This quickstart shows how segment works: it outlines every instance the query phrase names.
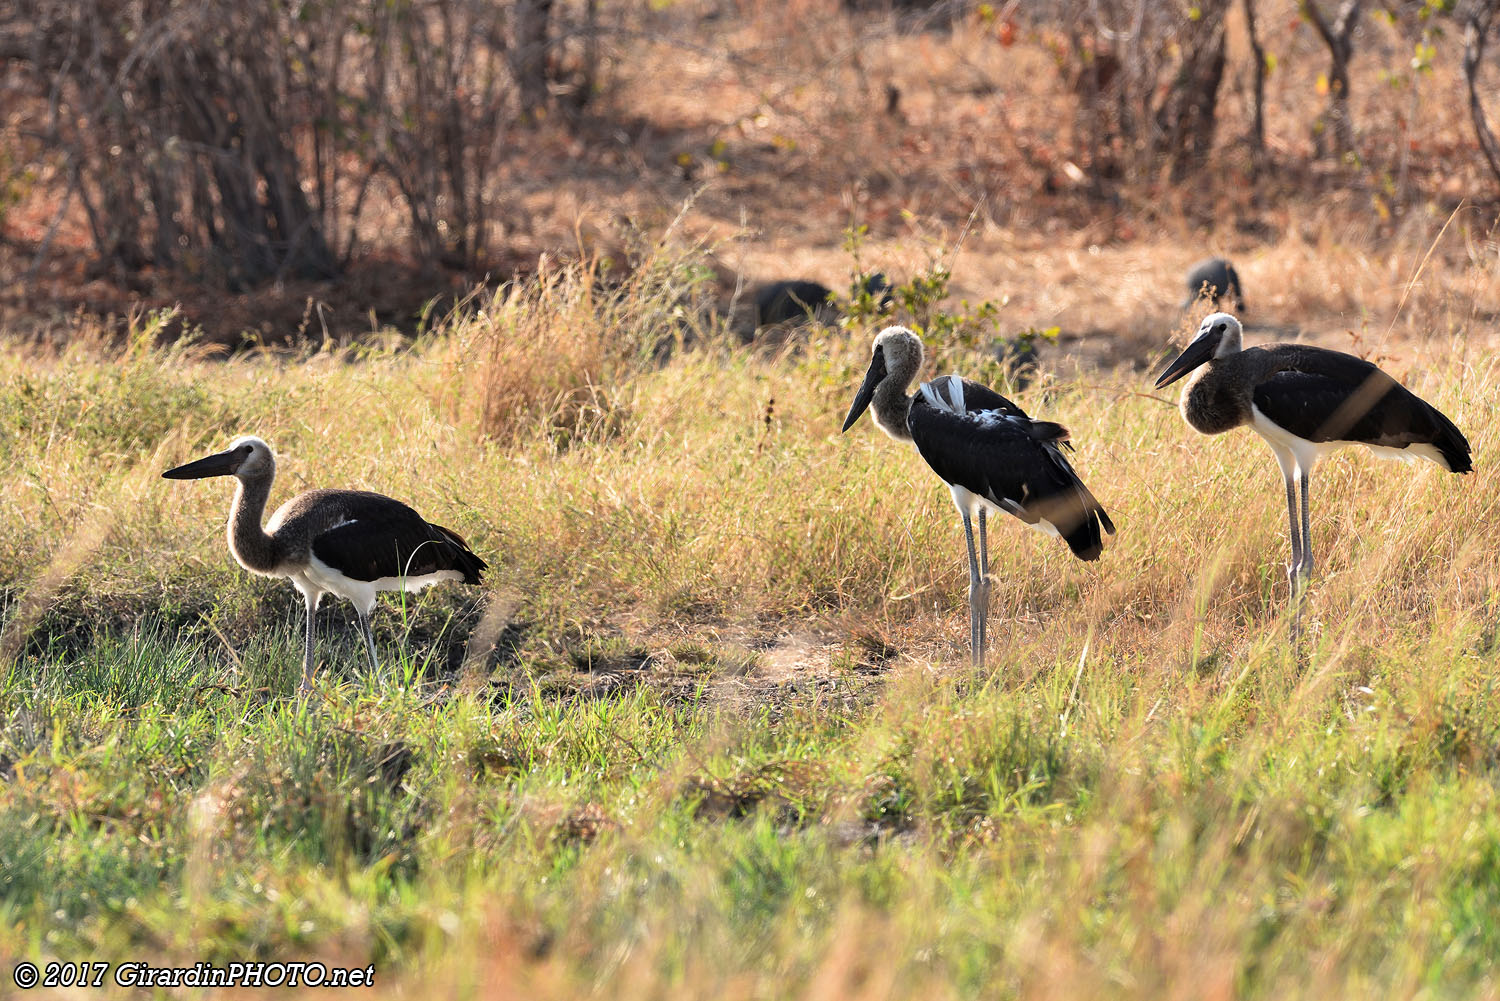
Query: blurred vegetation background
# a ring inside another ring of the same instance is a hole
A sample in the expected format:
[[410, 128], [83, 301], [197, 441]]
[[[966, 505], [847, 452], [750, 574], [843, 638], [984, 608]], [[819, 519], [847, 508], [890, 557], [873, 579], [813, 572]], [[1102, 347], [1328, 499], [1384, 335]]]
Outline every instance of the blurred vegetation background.
[[655, 0], [283, 0], [247, 6], [222, 0], [14, 0], [0, 17], [0, 313], [10, 329], [63, 337], [78, 313], [124, 316], [134, 307], [182, 306], [181, 321], [225, 345], [419, 327], [426, 303], [534, 270], [542, 253], [596, 258], [626, 269], [641, 232], [655, 233], [680, 214], [684, 233], [737, 250], [719, 262], [720, 309], [745, 282], [774, 278], [773, 262], [797, 264], [826, 281], [848, 272], [839, 255], [841, 233], [862, 225], [878, 255], [882, 243], [953, 241], [961, 230], [1082, 234], [1086, 245], [1110, 247], [1189, 235], [1222, 248], [1269, 247], [1334, 206], [1342, 222], [1375, 242], [1466, 204], [1477, 208], [1463, 223], [1487, 234], [1500, 200], [1500, 154], [1487, 118], [1496, 103], [1495, 0], [1170, 0], [1056, 0], [983, 4], [962, 0]]

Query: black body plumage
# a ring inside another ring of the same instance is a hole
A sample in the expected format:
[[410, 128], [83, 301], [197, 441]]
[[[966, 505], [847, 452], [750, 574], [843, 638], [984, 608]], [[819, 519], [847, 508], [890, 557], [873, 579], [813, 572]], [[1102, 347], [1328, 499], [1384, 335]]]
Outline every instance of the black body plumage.
[[841, 428], [846, 433], [868, 408], [880, 429], [897, 440], [911, 441], [928, 465], [947, 483], [963, 523], [969, 569], [970, 647], [975, 666], [983, 668], [991, 587], [987, 533], [988, 512], [1001, 510], [1043, 531], [1061, 536], [1075, 555], [1084, 560], [1096, 560], [1102, 552], [1102, 533], [1113, 533], [1114, 525], [1062, 454], [1069, 434], [1061, 424], [1031, 419], [1018, 405], [990, 388], [952, 374], [923, 384], [909, 397], [906, 390], [922, 368], [923, 343], [912, 330], [894, 325], [881, 331], [874, 340], [870, 363]]
[[1252, 387], [1252, 402], [1269, 420], [1300, 438], [1314, 442], [1349, 441], [1384, 447], [1405, 448], [1415, 444], [1431, 444], [1441, 453], [1451, 471], [1463, 473], [1472, 470], [1470, 447], [1466, 437], [1446, 416], [1370, 362], [1342, 352], [1305, 345], [1285, 344], [1248, 349], [1245, 353], [1264, 351], [1270, 358], [1272, 373]]
[[[312, 490], [298, 496], [295, 507], [280, 524], [289, 537], [309, 537], [313, 555], [350, 579], [370, 582], [388, 578], [419, 577], [442, 571], [459, 571], [467, 584], [478, 584], [486, 565], [457, 533], [426, 521], [414, 509], [390, 497], [373, 492], [344, 490]], [[307, 526], [306, 532], [293, 522], [304, 518], [330, 524]]]
[[[947, 406], [931, 404], [926, 391], [915, 394], [907, 418], [907, 427], [920, 454], [939, 477], [951, 485], [957, 485], [1033, 526], [1041, 520], [1053, 525], [1077, 558], [1095, 561], [1102, 552], [1102, 533], [1115, 531], [1106, 512], [1081, 481], [1062, 452], [1069, 433], [1059, 424], [1031, 419], [1018, 405], [988, 387], [963, 379], [962, 414]], [[954, 404], [944, 379], [926, 385], [940, 395], [939, 400]]]

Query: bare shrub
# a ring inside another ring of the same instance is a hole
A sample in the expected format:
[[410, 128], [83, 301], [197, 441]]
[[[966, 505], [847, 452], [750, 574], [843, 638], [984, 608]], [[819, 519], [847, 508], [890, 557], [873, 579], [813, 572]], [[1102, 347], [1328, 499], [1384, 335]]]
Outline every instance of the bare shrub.
[[43, 130], [48, 140], [67, 157], [73, 186], [85, 207], [95, 247], [102, 260], [135, 271], [149, 262], [207, 276], [216, 272], [231, 286], [250, 285], [276, 276], [323, 277], [337, 268], [317, 213], [301, 186], [303, 173], [286, 116], [295, 105], [297, 83], [278, 43], [289, 26], [274, 8], [254, 4], [234, 11], [211, 4], [175, 5], [162, 0], [70, 2], [18, 0], [12, 16], [31, 25], [29, 36], [8, 23], [7, 40], [38, 83], [50, 86], [53, 97]]
[[1216, 127], [1218, 94], [1225, 64], [1225, 17], [1230, 0], [1208, 0], [1196, 4], [1142, 2], [1138, 0], [1061, 0], [1046, 19], [1060, 28], [1065, 42], [1054, 49], [1062, 72], [1075, 96], [1074, 137], [1077, 159], [1085, 165], [1096, 187], [1106, 180], [1147, 178], [1163, 168], [1179, 179], [1202, 163], [1212, 146]]
[[486, 0], [285, 0], [247, 5], [225, 0], [17, 0], [0, 11], [0, 56], [19, 68], [31, 111], [27, 128], [64, 161], [70, 196], [82, 200], [97, 256], [108, 268], [132, 271], [151, 265], [232, 288], [248, 288], [275, 279], [332, 277], [352, 259], [372, 185], [393, 184], [409, 218], [410, 251], [420, 263], [472, 268], [485, 262], [498, 205], [486, 183], [523, 106], [533, 115], [550, 94], [550, 0], [493, 3]]

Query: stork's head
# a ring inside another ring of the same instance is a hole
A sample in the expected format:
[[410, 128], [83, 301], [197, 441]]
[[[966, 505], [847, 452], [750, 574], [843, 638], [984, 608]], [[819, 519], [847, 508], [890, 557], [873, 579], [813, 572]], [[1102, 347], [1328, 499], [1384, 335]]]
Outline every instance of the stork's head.
[[1242, 347], [1242, 328], [1240, 322], [1230, 314], [1217, 311], [1204, 319], [1195, 337], [1176, 359], [1162, 372], [1154, 385], [1160, 389], [1178, 380], [1209, 360], [1238, 352]]
[[874, 340], [871, 363], [845, 420], [841, 431], [847, 431], [869, 406], [881, 384], [890, 379], [902, 393], [920, 369], [923, 356], [922, 342], [910, 329], [900, 326], [890, 326], [881, 331]]
[[161, 476], [173, 479], [197, 479], [232, 474], [242, 481], [273, 476], [275, 472], [274, 456], [269, 446], [262, 439], [252, 436], [237, 438], [226, 450], [165, 471]]

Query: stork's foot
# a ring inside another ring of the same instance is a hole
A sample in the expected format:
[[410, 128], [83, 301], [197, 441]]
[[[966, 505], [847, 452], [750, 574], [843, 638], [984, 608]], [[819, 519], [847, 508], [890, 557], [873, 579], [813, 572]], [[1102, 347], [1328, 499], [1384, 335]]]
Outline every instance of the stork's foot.
[[1289, 602], [1291, 617], [1289, 628], [1289, 638], [1294, 647], [1299, 645], [1303, 637], [1302, 618], [1307, 603], [1310, 580], [1310, 572], [1303, 572], [1304, 568], [1289, 567], [1290, 595]]
[[1287, 574], [1292, 600], [1298, 600], [1307, 592], [1311, 579], [1311, 567], [1306, 565], [1287, 564]]
[[987, 576], [972, 583], [969, 592], [970, 618], [971, 659], [974, 667], [980, 669], [984, 667], [987, 634], [986, 623], [989, 604], [990, 586]]
[[981, 578], [979, 589], [979, 611], [978, 634], [980, 668], [984, 658], [984, 654], [987, 648], [987, 625], [991, 591], [991, 578], [987, 575]]

